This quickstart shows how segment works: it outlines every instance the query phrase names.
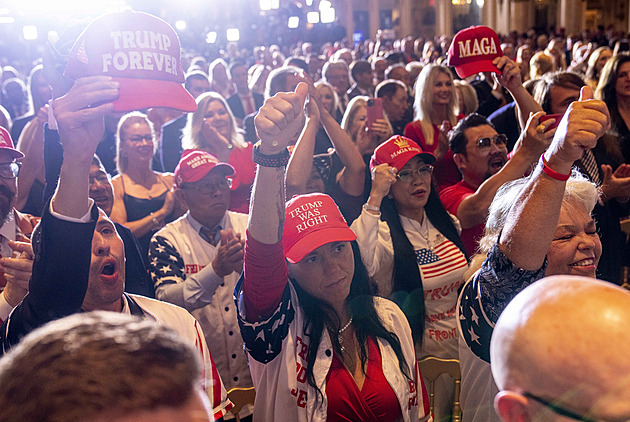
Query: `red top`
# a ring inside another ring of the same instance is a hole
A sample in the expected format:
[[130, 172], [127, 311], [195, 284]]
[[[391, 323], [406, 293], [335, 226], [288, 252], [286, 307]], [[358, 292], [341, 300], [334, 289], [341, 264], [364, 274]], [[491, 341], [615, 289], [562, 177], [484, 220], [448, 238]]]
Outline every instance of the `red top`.
[[[439, 196], [441, 201], [448, 212], [456, 216], [457, 216], [457, 211], [462, 201], [471, 194], [475, 193], [476, 189], [464, 181], [463, 180], [441, 191]], [[479, 241], [483, 235], [485, 224], [482, 223], [469, 228], [463, 229], [461, 233], [461, 238], [469, 256], [471, 256], [475, 253]]]
[[[445, 188], [454, 184], [461, 180], [461, 174], [453, 159], [453, 154], [449, 147], [445, 155], [434, 164], [435, 168], [433, 173], [435, 180], [438, 192]], [[432, 125], [434, 130], [434, 141], [432, 145], [428, 145], [425, 140], [420, 121], [414, 121], [406, 125], [404, 132], [404, 136], [414, 141], [419, 144], [423, 151], [434, 153], [437, 148], [439, 141], [439, 127], [436, 125]]]
[[[328, 421], [358, 421], [373, 422], [398, 420], [403, 415], [395, 393], [385, 378], [382, 368], [382, 359], [378, 344], [369, 338], [368, 343], [368, 362], [365, 381], [360, 391], [351, 375], [337, 355], [333, 355], [333, 360], [327, 378], [326, 395], [328, 399]], [[246, 311], [247, 321], [255, 322], [272, 314], [281, 300], [283, 291], [288, 280], [288, 274], [281, 241], [272, 245], [265, 244], [256, 240], [247, 233], [245, 249], [244, 273], [243, 299]]]
[[370, 338], [368, 342], [368, 360], [365, 380], [361, 389], [359, 389], [352, 376], [340, 359], [337, 354], [334, 354], [332, 364], [327, 377], [326, 395], [328, 399], [327, 421], [357, 421], [368, 422], [397, 421], [402, 415], [399, 402], [393, 390], [385, 378], [382, 368], [381, 354], [378, 345]]
[[252, 156], [252, 152], [253, 148], [252, 144], [248, 144], [246, 148], [242, 149], [234, 148], [230, 154], [228, 160], [229, 164], [233, 166], [235, 170], [232, 187], [230, 194], [230, 210], [247, 214], [249, 211], [249, 204], [251, 189], [255, 176], [256, 170], [256, 165], [253, 161]]

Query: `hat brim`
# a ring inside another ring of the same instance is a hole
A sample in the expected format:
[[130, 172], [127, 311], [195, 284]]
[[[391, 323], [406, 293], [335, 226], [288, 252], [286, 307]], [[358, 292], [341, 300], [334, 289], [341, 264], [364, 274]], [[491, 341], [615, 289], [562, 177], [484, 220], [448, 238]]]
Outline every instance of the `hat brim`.
[[0, 150], [3, 150], [9, 152], [14, 159], [20, 159], [25, 157], [25, 153], [24, 155], [21, 151], [11, 148], [7, 147], [0, 147]]
[[407, 164], [408, 161], [412, 158], [416, 156], [420, 156], [424, 163], [427, 164], [434, 164], [437, 160], [435, 155], [431, 153], [427, 152], [422, 152], [424, 153], [420, 153], [413, 156], [403, 164], [403, 166]]
[[350, 241], [356, 240], [356, 234], [348, 227], [330, 227], [315, 231], [308, 234], [295, 243], [289, 250], [285, 250], [285, 255], [288, 261], [294, 264], [302, 260], [303, 258], [314, 250], [323, 245], [331, 242]]
[[193, 112], [197, 110], [197, 105], [195, 100], [189, 92], [179, 83], [172, 81], [165, 81], [114, 77], [113, 79], [120, 83], [119, 98], [113, 102], [114, 106], [114, 111], [123, 112], [138, 110], [154, 107], [166, 107], [188, 112]]
[[226, 163], [219, 163], [204, 173], [200, 172], [196, 174], [183, 183], [193, 183], [198, 181], [205, 177], [209, 173], [215, 170], [224, 172], [224, 176], [233, 176], [235, 173], [235, 169], [230, 165]]
[[491, 60], [482, 60], [455, 66], [455, 70], [460, 78], [464, 79], [472, 75], [483, 72], [493, 72], [501, 75], [502, 73], [492, 62]]

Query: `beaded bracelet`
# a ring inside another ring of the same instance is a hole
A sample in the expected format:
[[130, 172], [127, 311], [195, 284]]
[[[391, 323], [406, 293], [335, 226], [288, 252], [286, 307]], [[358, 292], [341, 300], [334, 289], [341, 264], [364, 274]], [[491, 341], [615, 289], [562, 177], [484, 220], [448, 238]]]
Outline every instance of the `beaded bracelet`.
[[259, 141], [253, 146], [252, 158], [255, 163], [265, 167], [285, 167], [289, 160], [290, 154], [287, 148], [285, 148], [280, 152], [276, 154], [270, 155], [265, 155], [260, 152], [260, 148], [261, 142]]
[[556, 180], [564, 182], [568, 180], [570, 178], [571, 174], [571, 173], [567, 174], [563, 174], [555, 171], [549, 167], [547, 162], [545, 159], [544, 154], [542, 154], [540, 160], [540, 164], [544, 173], [553, 179]]

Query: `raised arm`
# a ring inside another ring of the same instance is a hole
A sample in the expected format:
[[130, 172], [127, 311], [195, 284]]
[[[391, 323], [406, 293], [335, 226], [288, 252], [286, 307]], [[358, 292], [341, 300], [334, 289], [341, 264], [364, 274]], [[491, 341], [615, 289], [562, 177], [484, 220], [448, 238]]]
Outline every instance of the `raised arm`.
[[340, 159], [344, 165], [339, 177], [339, 183], [342, 189], [348, 194], [354, 196], [358, 196], [363, 193], [365, 178], [365, 164], [358, 147], [330, 114], [326, 111], [320, 108], [322, 124], [332, 143]]
[[[513, 156], [503, 167], [500, 171], [483, 182], [474, 193], [463, 199], [458, 208], [456, 215], [463, 229], [469, 228], [481, 223], [484, 223], [487, 217], [488, 209], [498, 189], [505, 183], [523, 176], [533, 163], [535, 163], [550, 143], [555, 129], [538, 133], [539, 119], [545, 113], [539, 112], [530, 117], [525, 130], [521, 134], [521, 147], [515, 152]], [[545, 128], [553, 123], [549, 120], [541, 124]]]
[[[511, 209], [499, 241], [499, 246], [503, 252], [517, 267], [527, 270], [534, 270], [540, 268], [550, 247], [559, 219], [566, 182], [551, 177], [544, 173], [541, 166], [536, 166], [531, 179], [525, 187]], [[572, 103], [560, 122], [551, 145], [544, 154], [548, 168], [560, 174], [570, 174], [573, 162], [582, 157], [584, 149], [591, 149], [610, 124], [610, 117], [606, 104], [598, 100], [594, 100], [591, 87], [583, 87], [578, 101]]]
[[283, 153], [290, 141], [303, 127], [302, 109], [308, 90], [306, 83], [299, 83], [294, 93], [280, 93], [265, 102], [255, 119], [256, 128], [260, 138], [258, 157], [265, 159], [267, 166], [259, 165], [253, 187], [251, 200], [243, 270], [243, 284], [242, 288], [247, 321], [254, 322], [261, 321], [272, 314], [280, 302], [288, 280], [287, 267], [281, 242], [285, 217], [285, 191], [284, 187], [285, 169], [281, 163], [273, 163], [271, 156]]
[[[268, 244], [275, 244], [281, 240], [284, 223], [285, 205], [284, 179], [285, 175], [285, 167], [267, 167], [259, 165], [252, 192], [248, 227], [249, 235], [260, 242]], [[294, 93], [280, 93], [268, 100], [255, 118], [255, 125], [260, 138], [260, 153], [264, 155], [274, 155], [283, 151], [288, 145], [294, 134], [301, 130], [304, 123], [301, 117], [308, 88], [305, 83], [300, 83]]]
[[521, 128], [525, 127], [530, 115], [542, 110], [542, 107], [534, 99], [524, 87], [521, 80], [520, 69], [517, 63], [505, 56], [494, 59], [494, 63], [504, 74], [497, 76], [498, 82], [508, 90], [514, 99], [517, 107], [517, 116]]
[[[58, 187], [52, 199], [52, 208], [58, 213], [68, 217], [80, 219], [89, 212], [89, 171], [91, 166], [92, 158], [104, 132], [104, 115], [113, 112], [113, 105], [110, 101], [116, 99], [119, 93], [119, 84], [108, 77], [96, 76], [78, 79], [67, 95], [54, 100], [53, 105], [54, 113], [57, 120], [60, 138], [64, 149], [64, 159], [61, 169]], [[92, 108], [92, 104], [102, 104]]]
[[314, 97], [317, 89], [309, 83], [309, 92], [310, 96], [304, 111], [306, 115], [306, 123], [302, 131], [292, 154], [286, 170], [286, 186], [288, 194], [300, 194], [305, 193], [306, 188], [311, 172], [313, 164], [313, 159], [316, 137], [318, 131], [320, 126], [320, 109], [316, 99]]

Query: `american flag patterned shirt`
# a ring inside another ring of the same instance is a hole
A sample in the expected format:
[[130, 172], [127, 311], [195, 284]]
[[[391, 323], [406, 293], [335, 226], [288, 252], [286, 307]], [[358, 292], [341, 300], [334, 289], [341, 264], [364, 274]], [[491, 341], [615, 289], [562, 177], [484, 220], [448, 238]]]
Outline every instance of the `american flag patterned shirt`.
[[[426, 226], [420, 226], [418, 222], [400, 215], [402, 226], [413, 247], [422, 279], [426, 312], [425, 321], [425, 329], [422, 349], [417, 350], [419, 356], [432, 355], [444, 358], [457, 358], [457, 335], [455, 314], [458, 288], [463, 284], [463, 276], [468, 267], [465, 256], [454, 243], [449, 240], [436, 229], [425, 216]], [[384, 296], [391, 295], [394, 257], [394, 251], [388, 225], [376, 216], [364, 211], [353, 223], [351, 227], [356, 233], [363, 260], [370, 274], [379, 285], [379, 292]], [[427, 237], [423, 229], [428, 231]]]

